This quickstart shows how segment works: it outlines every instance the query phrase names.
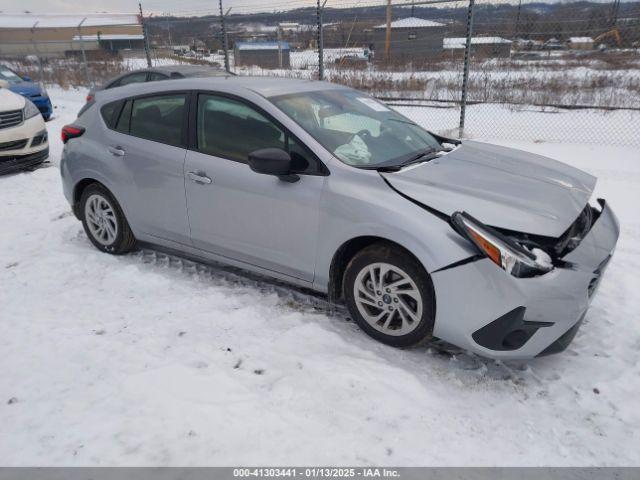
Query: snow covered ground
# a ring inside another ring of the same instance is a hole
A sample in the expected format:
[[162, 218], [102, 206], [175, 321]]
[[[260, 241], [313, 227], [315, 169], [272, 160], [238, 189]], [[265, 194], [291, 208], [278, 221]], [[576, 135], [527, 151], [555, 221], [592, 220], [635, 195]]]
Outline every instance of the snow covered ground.
[[372, 341], [341, 315], [332, 315], [321, 301], [287, 289], [149, 251], [116, 258], [93, 249], [63, 198], [57, 166], [62, 146], [58, 138], [61, 126], [73, 120], [84, 99], [84, 92], [50, 89], [56, 109], [49, 127], [51, 142], [51, 167], [0, 178], [0, 465], [232, 465], [236, 464], [451, 465], [640, 465], [640, 413], [636, 405], [640, 382], [640, 297], [637, 293], [640, 264], [640, 148], [561, 144], [527, 141], [501, 143], [549, 155], [598, 175], [598, 194], [608, 199], [620, 218], [622, 230], [617, 252], [576, 340], [565, 353], [524, 363], [504, 364], [428, 346], [412, 350], [396, 350]]

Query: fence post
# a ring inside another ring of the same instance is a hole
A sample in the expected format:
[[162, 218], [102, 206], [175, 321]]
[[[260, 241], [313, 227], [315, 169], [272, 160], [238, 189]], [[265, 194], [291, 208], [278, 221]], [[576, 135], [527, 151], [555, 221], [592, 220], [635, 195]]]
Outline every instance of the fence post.
[[146, 25], [144, 19], [141, 3], [139, 3], [139, 9], [140, 21], [143, 33], [143, 40], [146, 59], [148, 68], [151, 68], [152, 66], [150, 54], [150, 50], [147, 31]]
[[222, 0], [219, 0], [219, 5], [221, 28], [222, 40], [224, 56], [225, 71], [230, 72], [229, 56], [228, 49], [228, 45], [226, 28], [225, 23], [225, 14], [223, 8]]
[[321, 0], [317, 0], [317, 33], [318, 55], [319, 81], [324, 80], [324, 69], [323, 46], [323, 14], [322, 16], [324, 5], [326, 4], [326, 0], [321, 6]]
[[468, 84], [469, 69], [471, 42], [473, 28], [474, 8], [475, 0], [469, 0], [466, 31], [466, 40], [464, 56], [463, 77], [461, 99], [459, 130], [459, 137], [463, 137], [464, 133], [466, 108]]
[[84, 42], [81, 29], [82, 25], [86, 20], [86, 16], [78, 25], [79, 38], [81, 49], [82, 54], [83, 66], [84, 71], [86, 80], [89, 87], [93, 86], [92, 85], [91, 77], [89, 71], [85, 50], [84, 46]]

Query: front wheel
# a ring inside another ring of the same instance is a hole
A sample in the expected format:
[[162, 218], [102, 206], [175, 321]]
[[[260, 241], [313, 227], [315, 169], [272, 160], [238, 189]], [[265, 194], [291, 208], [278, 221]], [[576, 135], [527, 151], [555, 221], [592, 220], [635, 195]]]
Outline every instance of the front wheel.
[[85, 232], [95, 247], [104, 252], [114, 254], [123, 254], [132, 250], [135, 246], [136, 240], [118, 203], [110, 192], [100, 184], [90, 184], [82, 193], [80, 202], [82, 215], [82, 221]]
[[372, 245], [362, 250], [351, 260], [346, 269], [343, 283], [347, 306], [353, 318], [364, 331], [372, 337], [386, 344], [397, 347], [406, 347], [413, 346], [431, 337], [433, 330], [435, 311], [435, 296], [431, 278], [415, 258], [399, 247], [382, 243]]

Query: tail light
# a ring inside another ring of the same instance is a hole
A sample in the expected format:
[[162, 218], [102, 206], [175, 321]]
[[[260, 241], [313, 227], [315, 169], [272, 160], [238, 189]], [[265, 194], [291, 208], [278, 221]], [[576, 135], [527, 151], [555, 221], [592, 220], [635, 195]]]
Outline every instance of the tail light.
[[88, 94], [86, 97], [86, 102], [88, 103], [92, 101], [93, 101], [94, 97], [92, 94]]
[[61, 135], [62, 142], [66, 144], [69, 139], [80, 137], [85, 131], [84, 127], [73, 125], [67, 125], [62, 128]]

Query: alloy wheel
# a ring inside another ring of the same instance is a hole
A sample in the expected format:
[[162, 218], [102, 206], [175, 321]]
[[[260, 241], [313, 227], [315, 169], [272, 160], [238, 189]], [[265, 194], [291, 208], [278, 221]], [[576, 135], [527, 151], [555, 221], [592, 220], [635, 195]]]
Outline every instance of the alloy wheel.
[[118, 225], [116, 217], [115, 210], [109, 201], [101, 195], [97, 194], [92, 194], [87, 200], [85, 204], [85, 215], [88, 228], [95, 240], [102, 245], [108, 246], [114, 243], [118, 234]]
[[363, 268], [358, 274], [354, 283], [354, 290], [353, 294], [358, 311], [369, 325], [375, 329], [385, 334], [395, 336], [406, 335], [417, 328], [422, 318], [423, 310], [423, 303], [422, 296], [415, 282], [405, 271], [398, 267], [387, 263], [373, 263]]

